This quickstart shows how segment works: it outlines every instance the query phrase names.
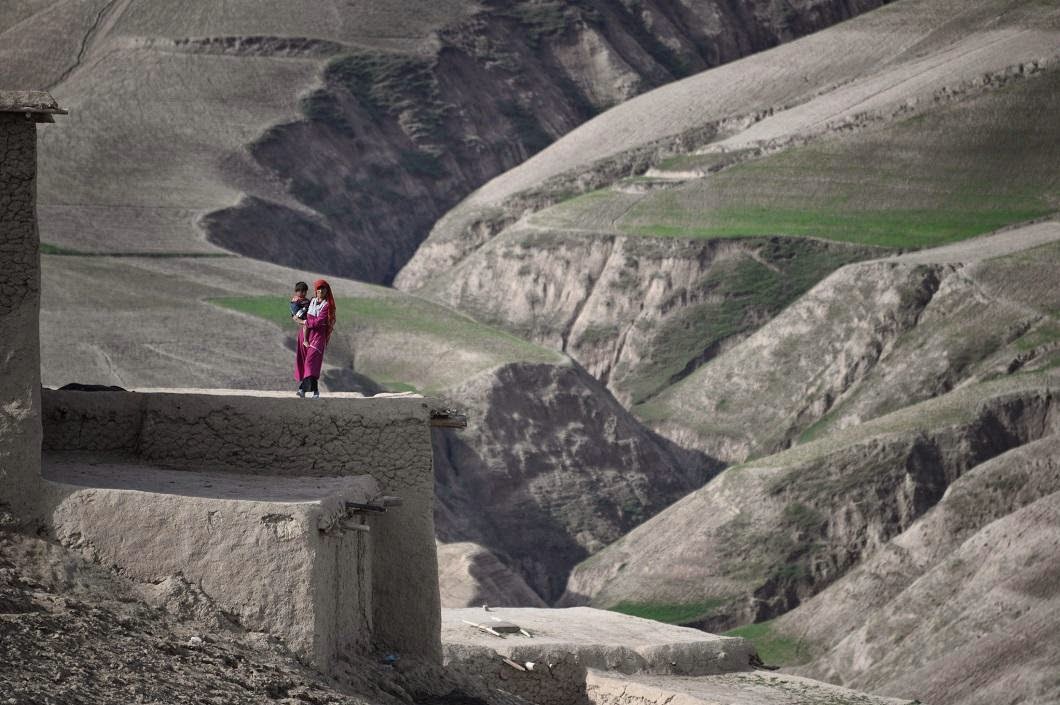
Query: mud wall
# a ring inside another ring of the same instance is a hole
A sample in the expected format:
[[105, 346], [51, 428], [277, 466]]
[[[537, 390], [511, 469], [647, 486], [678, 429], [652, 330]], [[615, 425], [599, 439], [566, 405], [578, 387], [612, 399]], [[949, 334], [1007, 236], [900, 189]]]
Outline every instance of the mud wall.
[[19, 113], [0, 113], [0, 329], [4, 330], [0, 338], [0, 521], [6, 511], [23, 520], [32, 518], [39, 495], [41, 427], [40, 416], [40, 386], [39, 307], [40, 277], [35, 202], [36, 156], [35, 123]]
[[153, 465], [179, 470], [289, 477], [372, 476], [384, 494], [400, 496], [405, 503], [372, 523], [373, 632], [376, 646], [440, 662], [440, 605], [433, 519], [434, 490], [430, 428], [430, 401], [422, 399], [385, 399], [330, 398], [319, 402], [241, 394], [99, 392], [43, 390], [44, 450], [49, 451], [87, 451], [135, 456]]
[[[292, 652], [327, 673], [346, 655], [367, 652], [372, 640], [371, 532], [347, 529], [346, 501], [365, 502], [378, 494], [377, 484], [368, 477], [306, 478], [262, 478], [256, 481], [231, 473], [193, 473], [102, 462], [84, 463], [80, 457], [60, 458], [50, 453], [44, 460], [44, 500], [54, 538], [103, 566], [118, 566], [123, 576], [137, 582], [147, 600], [180, 617], [191, 617], [219, 631], [234, 621], [251, 632], [265, 632], [280, 639]], [[363, 523], [385, 523], [388, 516], [366, 518]]]

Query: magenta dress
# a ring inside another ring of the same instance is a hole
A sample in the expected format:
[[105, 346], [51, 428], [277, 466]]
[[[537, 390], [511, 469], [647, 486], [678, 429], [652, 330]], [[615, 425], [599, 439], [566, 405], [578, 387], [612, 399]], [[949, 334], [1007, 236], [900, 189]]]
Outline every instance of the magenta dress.
[[[324, 353], [327, 339], [328, 319], [326, 302], [317, 315], [307, 315], [305, 326], [300, 328], [297, 338], [295, 370], [295, 379], [300, 381], [308, 377], [320, 378]], [[308, 347], [303, 344], [308, 335]]]

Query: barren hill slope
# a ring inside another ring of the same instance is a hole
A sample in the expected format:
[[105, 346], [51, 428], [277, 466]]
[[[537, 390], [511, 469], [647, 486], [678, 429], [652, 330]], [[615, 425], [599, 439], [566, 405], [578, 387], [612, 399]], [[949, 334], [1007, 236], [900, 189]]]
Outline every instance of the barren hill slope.
[[838, 582], [772, 624], [772, 634], [799, 641], [805, 656], [814, 659], [798, 671], [891, 694], [913, 693], [932, 703], [1050, 703], [1060, 697], [1060, 686], [1053, 675], [1059, 658], [1056, 537], [1060, 480], [1060, 436], [1055, 433], [985, 462], [957, 480], [936, 507]]
[[830, 29], [670, 85], [629, 101], [588, 122], [530, 160], [480, 188], [438, 223], [428, 240], [396, 281], [406, 290], [422, 287], [520, 217], [543, 207], [657, 165], [666, 157], [705, 148], [730, 151], [789, 141], [848, 126], [868, 116], [893, 116], [906, 108], [983, 80], [984, 73], [1004, 72], [1057, 56], [1060, 11], [1054, 5], [1026, 0], [903, 0]]
[[213, 251], [211, 243], [255, 257], [375, 281], [388, 281], [412, 253], [438, 215], [490, 177], [514, 165], [603, 108], [676, 77], [750, 53], [879, 5], [880, 0], [801, 0], [781, 12], [764, 0], [735, 7], [712, 1], [689, 5], [671, 0], [647, 0], [634, 9], [624, 3], [496, 2], [323, 1], [306, 8], [282, 2], [167, 2], [163, 0], [33, 0], [0, 8], [0, 84], [49, 89], [71, 113], [64, 130], [43, 137], [40, 199], [43, 230], [52, 244], [96, 251]]
[[657, 400], [662, 408], [673, 402], [664, 429], [671, 437], [736, 457], [759, 456], [724, 473], [575, 568], [563, 603], [590, 603], [633, 613], [666, 615], [715, 630], [760, 621], [751, 633], [783, 649], [811, 675], [876, 692], [940, 703], [1049, 702], [1056, 697], [1055, 572], [1060, 560], [1056, 540], [1058, 369], [1060, 362], [1060, 228], [1050, 222], [898, 257], [850, 265], [833, 274], [768, 324]]
[[941, 499], [948, 485], [968, 470], [1012, 448], [1021, 446], [1056, 432], [1056, 375], [1033, 373], [964, 388], [799, 447], [725, 470], [720, 476], [580, 565], [571, 577], [564, 602], [575, 605], [589, 598], [598, 606], [644, 605], [699, 606], [699, 612], [681, 621], [719, 629], [778, 616], [826, 586], [906, 528]]
[[[743, 339], [839, 266], [892, 252], [956, 241], [1014, 223], [1050, 215], [1060, 209], [1060, 129], [1051, 117], [1060, 107], [1060, 71], [1055, 64], [1036, 64], [932, 101], [806, 140], [734, 152], [713, 151], [716, 145], [664, 160], [646, 176], [628, 178], [529, 215], [486, 242], [458, 264], [433, 277], [418, 291], [529, 339], [566, 351], [644, 418], [654, 423], [673, 386]], [[865, 306], [877, 305], [866, 293]]]
[[[834, 526], [850, 494], [865, 491], [862, 480], [879, 473], [941, 472], [941, 484], [898, 514], [887, 515], [888, 502], [915, 489], [898, 484], [878, 486], [875, 502], [857, 504], [856, 515], [888, 532], [891, 523], [913, 519], [940, 499], [934, 491], [949, 484], [966, 469], [1012, 447], [1051, 433], [1053, 394], [1049, 393], [1060, 357], [1060, 279], [1060, 226], [1050, 223], [965, 242], [962, 248], [941, 248], [933, 259], [930, 250], [903, 257], [849, 265], [835, 273], [750, 337], [706, 366], [658, 400], [659, 425], [670, 437], [685, 445], [708, 447], [727, 459], [762, 458], [731, 469], [577, 569], [567, 591], [611, 603], [638, 597], [631, 560], [646, 560], [657, 568], [663, 555], [679, 563], [698, 553], [708, 571], [726, 563], [718, 554], [690, 549], [688, 542], [729, 534], [704, 524], [703, 534], [644, 552], [630, 549], [637, 536], [661, 540], [660, 526], [681, 533], [681, 512], [690, 519], [698, 515], [695, 502], [719, 503], [728, 509], [712, 514], [720, 527], [744, 507], [750, 511], [763, 494], [795, 503], [788, 520]], [[769, 617], [791, 607], [808, 594], [798, 586], [807, 576], [794, 575], [763, 590], [764, 607], [737, 606], [757, 617]], [[694, 581], [658, 585], [669, 601], [692, 601], [723, 596]], [[991, 424], [1020, 425], [1016, 417], [1029, 413], [1042, 416], [1014, 436], [991, 431]], [[845, 569], [810, 570], [808, 585], [827, 584]], [[933, 437], [967, 433], [967, 444], [949, 449]], [[745, 468], [793, 466], [784, 480]], [[1007, 411], [992, 410], [987, 399], [1018, 398], [1041, 396], [1041, 403], [996, 401]], [[860, 548], [835, 563], [860, 559]], [[747, 540], [751, 533], [742, 531], [726, 540]], [[776, 570], [794, 558], [785, 556], [771, 565]], [[723, 499], [728, 488], [742, 488], [733, 498]], [[760, 477], [773, 483], [767, 493]]]

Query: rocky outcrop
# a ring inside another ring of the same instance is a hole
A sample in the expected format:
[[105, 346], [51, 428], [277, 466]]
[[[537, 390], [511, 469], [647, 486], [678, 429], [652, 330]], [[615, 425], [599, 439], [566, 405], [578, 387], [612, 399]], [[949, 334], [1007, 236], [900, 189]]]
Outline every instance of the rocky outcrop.
[[485, 373], [446, 393], [468, 409], [470, 428], [459, 434], [435, 434], [436, 528], [439, 539], [445, 543], [471, 541], [487, 548], [512, 569], [547, 603], [561, 595], [570, 568], [703, 483], [719, 466], [702, 454], [688, 453], [648, 432], [596, 380], [575, 365], [516, 364]]
[[[429, 53], [405, 54], [347, 49], [328, 61], [321, 87], [303, 99], [305, 120], [273, 128], [250, 148], [255, 160], [283, 182], [303, 209], [255, 198], [210, 214], [203, 222], [211, 242], [252, 257], [378, 282], [390, 282], [424, 239], [436, 220], [476, 187], [521, 162], [596, 113], [648, 89], [819, 29], [881, 4], [883, 0], [801, 0], [780, 12], [773, 3], [760, 0], [737, 6], [717, 1], [692, 5], [671, 0], [591, 3], [520, 2], [486, 2], [477, 14], [441, 28]], [[314, 232], [312, 253], [298, 245], [298, 238]]]
[[574, 570], [562, 603], [590, 602], [603, 607], [620, 602], [703, 605], [703, 612], [695, 622], [714, 629], [775, 617], [799, 604], [872, 555], [936, 505], [959, 477], [985, 461], [1056, 431], [1057, 389], [1041, 375], [969, 387], [757, 462], [728, 469], [703, 488], [681, 500]]

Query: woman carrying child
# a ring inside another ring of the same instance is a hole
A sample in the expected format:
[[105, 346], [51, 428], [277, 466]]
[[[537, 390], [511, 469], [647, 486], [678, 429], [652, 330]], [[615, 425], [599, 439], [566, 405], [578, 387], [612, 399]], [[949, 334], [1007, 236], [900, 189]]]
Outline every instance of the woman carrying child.
[[320, 375], [325, 349], [335, 326], [336, 316], [335, 300], [328, 284], [325, 280], [321, 279], [314, 282], [315, 297], [310, 301], [304, 320], [295, 318], [300, 327], [296, 348], [295, 378], [299, 381], [298, 397], [305, 397], [309, 392], [312, 399], [319, 399], [318, 380]]

